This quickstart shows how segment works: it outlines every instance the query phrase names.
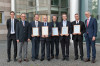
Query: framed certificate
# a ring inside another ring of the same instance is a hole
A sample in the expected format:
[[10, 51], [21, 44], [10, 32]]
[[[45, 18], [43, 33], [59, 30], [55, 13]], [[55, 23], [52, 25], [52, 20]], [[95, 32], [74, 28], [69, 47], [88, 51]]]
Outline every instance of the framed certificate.
[[32, 30], [32, 35], [35, 36], [39, 36], [39, 28], [37, 27], [33, 27]]
[[68, 27], [62, 27], [61, 35], [62, 34], [63, 35], [67, 35], [68, 33]]
[[52, 35], [54, 36], [58, 36], [59, 32], [58, 34], [58, 27], [52, 27]]
[[73, 30], [74, 28], [73, 32], [76, 33], [80, 33], [80, 25], [74, 25]]
[[49, 32], [48, 26], [42, 26], [42, 35], [48, 35], [48, 30]]

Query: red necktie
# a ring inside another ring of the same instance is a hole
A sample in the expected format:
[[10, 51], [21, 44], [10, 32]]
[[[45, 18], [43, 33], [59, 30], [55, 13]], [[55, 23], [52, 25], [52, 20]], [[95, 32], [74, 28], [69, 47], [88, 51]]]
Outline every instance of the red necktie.
[[89, 24], [89, 19], [87, 19], [87, 28]]

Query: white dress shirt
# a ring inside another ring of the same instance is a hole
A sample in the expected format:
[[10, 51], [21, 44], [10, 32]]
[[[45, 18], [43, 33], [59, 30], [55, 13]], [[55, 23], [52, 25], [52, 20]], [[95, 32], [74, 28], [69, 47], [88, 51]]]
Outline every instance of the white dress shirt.
[[14, 19], [11, 19], [11, 34], [15, 34], [14, 25]]
[[38, 27], [38, 21], [35, 20], [35, 26]]
[[68, 22], [63, 20], [63, 27], [66, 27], [67, 23]]
[[80, 20], [76, 21], [76, 25], [78, 23], [79, 25], [79, 21]]

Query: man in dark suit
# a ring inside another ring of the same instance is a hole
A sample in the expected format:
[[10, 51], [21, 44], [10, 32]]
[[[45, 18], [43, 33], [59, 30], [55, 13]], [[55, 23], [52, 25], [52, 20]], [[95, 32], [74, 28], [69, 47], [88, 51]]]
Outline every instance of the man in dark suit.
[[[60, 39], [62, 52], [63, 58], [62, 60], [65, 60], [65, 58], [68, 62], [69, 60], [69, 50], [70, 38], [71, 29], [71, 25], [69, 21], [67, 21], [67, 16], [64, 12], [64, 14], [62, 14], [62, 17], [63, 21], [59, 23], [60, 31]], [[62, 35], [61, 30], [62, 32], [62, 27], [68, 27], [68, 34], [64, 35]], [[66, 50], [65, 51], [65, 49], [66, 49]]]
[[[79, 59], [78, 58], [78, 46], [79, 44], [80, 52], [80, 57], [82, 61], [83, 59], [83, 35], [85, 32], [85, 27], [84, 22], [80, 21], [79, 18], [79, 14], [76, 13], [75, 16], [75, 21], [73, 21], [71, 26], [72, 28], [72, 36], [73, 34], [72, 39], [74, 43], [74, 48], [75, 56], [75, 60]], [[74, 25], [80, 25], [80, 33], [74, 33]]]
[[[31, 31], [31, 35], [32, 47], [32, 61], [35, 61], [35, 59], [38, 59], [39, 50], [40, 38], [40, 31], [41, 23], [37, 20], [39, 20], [39, 15], [36, 14], [35, 17], [35, 21], [34, 21], [30, 23]], [[33, 27], [38, 27], [39, 29], [39, 36], [33, 36], [32, 33], [32, 28], [35, 28]]]
[[18, 24], [17, 22], [16, 31], [16, 37], [17, 41], [19, 44], [18, 43], [19, 47], [19, 60], [18, 60], [21, 64], [22, 60], [22, 50], [23, 48], [24, 57], [24, 61], [28, 62], [27, 55], [27, 51], [28, 41], [30, 41], [30, 28], [29, 24], [30, 26], [29, 22], [25, 21], [25, 18], [26, 16], [23, 12], [21, 15], [21, 20]]
[[[54, 46], [55, 44], [56, 53], [55, 58], [57, 59], [58, 59], [59, 51], [59, 35], [57, 36], [52, 35], [51, 40], [51, 59], [53, 59], [54, 57]], [[52, 17], [53, 21], [51, 23], [52, 27], [57, 27], [58, 29], [58, 33], [59, 31], [59, 23], [57, 21], [57, 17], [55, 16]]]
[[45, 57], [45, 44], [46, 46], [46, 55], [47, 53], [46, 57], [47, 55], [47, 60], [50, 61], [50, 45], [52, 30], [51, 32], [51, 27], [50, 23], [47, 22], [47, 16], [43, 16], [43, 20], [44, 22], [40, 25], [43, 26], [48, 26], [48, 33], [50, 34], [46, 35], [42, 35], [42, 26], [41, 28], [40, 32], [41, 30], [41, 39], [40, 37], [41, 43], [41, 61], [43, 61]]
[[85, 11], [85, 16], [88, 18], [85, 20], [85, 24], [86, 30], [84, 37], [85, 36], [86, 43], [87, 49], [87, 59], [84, 61], [86, 62], [90, 61], [90, 50], [91, 52], [90, 47], [92, 47], [92, 63], [95, 63], [96, 53], [95, 43], [97, 35], [97, 20], [96, 19], [91, 17], [90, 14], [91, 13], [87, 11], [86, 13]]
[[13, 40], [14, 50], [14, 61], [16, 61], [17, 53], [17, 47], [16, 34], [16, 26], [17, 22], [20, 22], [18, 20], [14, 18], [15, 14], [12, 10], [10, 13], [11, 18], [7, 20], [7, 28], [8, 32], [7, 37], [7, 50], [8, 58], [7, 62], [10, 62], [11, 60], [11, 43]]

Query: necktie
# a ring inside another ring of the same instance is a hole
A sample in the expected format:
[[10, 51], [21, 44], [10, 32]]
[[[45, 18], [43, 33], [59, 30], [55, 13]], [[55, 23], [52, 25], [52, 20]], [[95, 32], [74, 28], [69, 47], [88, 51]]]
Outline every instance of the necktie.
[[23, 23], [23, 26], [26, 26], [24, 24], [24, 20], [22, 23]]
[[87, 19], [87, 26], [88, 28], [89, 20], [89, 19]]
[[77, 20], [77, 24], [80, 24], [78, 22]]
[[54, 27], [56, 27], [56, 23], [54, 23]]
[[36, 27], [38, 27], [38, 22], [35, 22]]
[[46, 27], [46, 23], [44, 23], [45, 25]]
[[14, 32], [14, 23], [12, 18], [11, 22], [12, 32]]

